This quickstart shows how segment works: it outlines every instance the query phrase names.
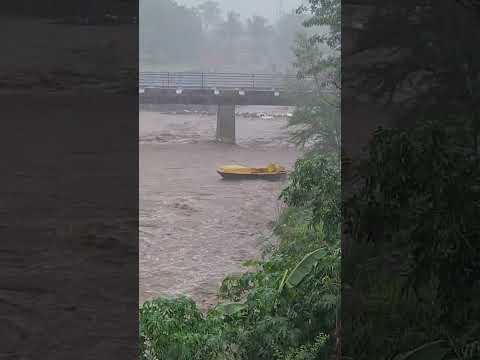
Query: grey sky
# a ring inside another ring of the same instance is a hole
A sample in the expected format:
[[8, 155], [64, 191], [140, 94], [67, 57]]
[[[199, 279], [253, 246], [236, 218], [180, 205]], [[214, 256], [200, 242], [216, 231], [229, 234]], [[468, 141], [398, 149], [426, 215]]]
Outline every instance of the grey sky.
[[[285, 12], [289, 12], [298, 7], [302, 2], [302, 0], [216, 0], [220, 5], [224, 13], [232, 10], [240, 13], [243, 18], [247, 18], [253, 15], [258, 15], [266, 17], [272, 21], [278, 18], [279, 11], [283, 1], [283, 8]], [[175, 0], [180, 4], [188, 6], [196, 6], [205, 1], [203, 0]]]

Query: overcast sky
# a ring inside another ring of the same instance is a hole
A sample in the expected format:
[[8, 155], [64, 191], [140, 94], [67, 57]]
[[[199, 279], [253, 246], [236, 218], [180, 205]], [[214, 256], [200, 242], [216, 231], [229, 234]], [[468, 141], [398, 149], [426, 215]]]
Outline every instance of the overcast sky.
[[[272, 21], [278, 18], [279, 11], [283, 1], [283, 8], [285, 12], [289, 12], [298, 7], [302, 2], [302, 0], [216, 0], [220, 5], [224, 13], [232, 10], [240, 13], [243, 18], [247, 18], [256, 15], [264, 16]], [[196, 6], [205, 1], [203, 0], [175, 0], [180, 4], [190, 6]]]

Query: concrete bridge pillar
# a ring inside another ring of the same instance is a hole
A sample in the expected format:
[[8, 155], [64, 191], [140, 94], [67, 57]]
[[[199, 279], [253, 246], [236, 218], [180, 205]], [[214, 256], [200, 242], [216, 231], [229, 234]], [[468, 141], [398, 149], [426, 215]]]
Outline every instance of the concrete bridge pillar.
[[233, 144], [235, 143], [235, 105], [218, 105], [217, 116], [217, 120], [216, 137], [217, 141], [224, 143]]

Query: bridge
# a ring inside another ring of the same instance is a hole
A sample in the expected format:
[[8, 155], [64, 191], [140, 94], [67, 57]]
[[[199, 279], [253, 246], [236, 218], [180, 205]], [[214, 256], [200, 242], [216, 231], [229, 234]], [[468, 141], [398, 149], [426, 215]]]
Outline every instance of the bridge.
[[235, 105], [258, 105], [287, 106], [296, 105], [298, 97], [313, 91], [313, 79], [308, 78], [300, 80], [294, 75], [274, 74], [210, 73], [168, 72], [140, 72], [139, 96], [141, 104], [153, 104], [218, 105], [217, 118], [217, 141], [228, 143], [235, 143]]

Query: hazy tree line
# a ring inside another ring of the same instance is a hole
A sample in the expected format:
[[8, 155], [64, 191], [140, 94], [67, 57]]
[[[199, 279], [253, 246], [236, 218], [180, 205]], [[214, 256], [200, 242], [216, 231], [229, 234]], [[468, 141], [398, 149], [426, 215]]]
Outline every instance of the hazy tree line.
[[304, 15], [298, 15], [293, 12], [285, 15], [274, 23], [258, 15], [242, 21], [239, 14], [232, 11], [224, 12], [216, 1], [206, 1], [194, 9], [178, 5], [174, 0], [140, 0], [140, 61], [145, 68], [217, 71], [261, 71], [270, 72], [292, 70], [292, 64], [295, 58], [293, 50], [297, 34], [306, 31], [302, 24], [305, 19]]

